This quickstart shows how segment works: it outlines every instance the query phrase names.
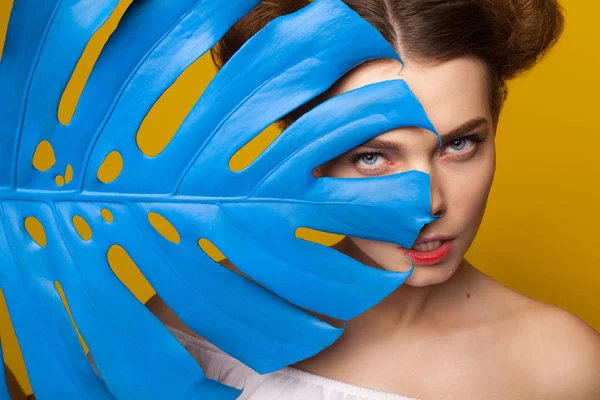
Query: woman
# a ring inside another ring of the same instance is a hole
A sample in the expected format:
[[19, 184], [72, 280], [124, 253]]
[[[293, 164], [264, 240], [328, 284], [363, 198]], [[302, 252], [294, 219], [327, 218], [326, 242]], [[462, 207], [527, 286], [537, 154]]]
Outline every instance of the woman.
[[[391, 79], [404, 79], [419, 99], [444, 142], [438, 158], [438, 138], [412, 127], [389, 131], [315, 169], [314, 176], [368, 177], [392, 174], [414, 169], [431, 173], [432, 214], [444, 217], [424, 227], [412, 249], [403, 249], [393, 244], [348, 236], [332, 247], [374, 268], [406, 272], [413, 261], [416, 268], [408, 280], [382, 302], [349, 322], [339, 341], [318, 354], [281, 371], [260, 376], [190, 331], [157, 296], [147, 306], [164, 322], [196, 358], [209, 378], [217, 379], [230, 386], [245, 387], [242, 399], [407, 399], [600, 399], [600, 336], [590, 326], [568, 312], [520, 295], [479, 271], [464, 258], [482, 220], [495, 169], [495, 133], [502, 104], [506, 96], [506, 81], [533, 66], [556, 42], [563, 28], [563, 16], [555, 0], [344, 0], [346, 4], [377, 28], [403, 58], [405, 67], [392, 60], [377, 60], [363, 64], [348, 73], [327, 92], [280, 120], [283, 129], [325, 99], [368, 84]], [[219, 68], [257, 31], [275, 18], [301, 9], [308, 1], [266, 1], [232, 28], [213, 51], [213, 58]], [[226, 260], [221, 264], [239, 273], [237, 268]], [[341, 326], [341, 322], [320, 316], [334, 325]]]

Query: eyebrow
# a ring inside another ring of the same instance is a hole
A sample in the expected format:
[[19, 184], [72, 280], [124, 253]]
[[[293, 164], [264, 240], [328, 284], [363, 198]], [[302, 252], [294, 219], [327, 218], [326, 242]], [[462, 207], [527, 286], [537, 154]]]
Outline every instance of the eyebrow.
[[[445, 135], [441, 135], [442, 141], [442, 146], [447, 144], [483, 125], [487, 125], [488, 119], [481, 117], [476, 117], [462, 124]], [[358, 146], [359, 147], [366, 147], [378, 149], [385, 149], [389, 150], [402, 151], [403, 147], [400, 143], [383, 139], [374, 138]]]

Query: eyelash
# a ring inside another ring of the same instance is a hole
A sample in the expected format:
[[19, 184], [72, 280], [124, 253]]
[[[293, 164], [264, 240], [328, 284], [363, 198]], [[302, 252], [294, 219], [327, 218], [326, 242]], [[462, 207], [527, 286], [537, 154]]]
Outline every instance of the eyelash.
[[[381, 156], [387, 158], [384, 153], [378, 152], [366, 151], [362, 151], [359, 149], [354, 152], [344, 157], [353, 164], [357, 163], [361, 158], [368, 155], [372, 155]], [[486, 140], [477, 134], [473, 134], [465, 136], [454, 139], [451, 143], [448, 143], [443, 149], [457, 141], [465, 140], [469, 140], [473, 142], [475, 146], [485, 141]], [[376, 170], [379, 168], [372, 168]]]

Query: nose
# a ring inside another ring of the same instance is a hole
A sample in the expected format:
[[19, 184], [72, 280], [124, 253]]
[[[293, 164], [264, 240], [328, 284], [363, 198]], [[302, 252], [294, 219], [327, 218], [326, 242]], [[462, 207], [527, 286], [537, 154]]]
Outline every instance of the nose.
[[442, 185], [440, 181], [439, 177], [437, 177], [435, 172], [436, 168], [433, 168], [431, 172], [430, 178], [431, 182], [430, 186], [431, 188], [431, 214], [437, 217], [441, 217], [446, 214], [447, 209], [447, 205], [446, 200], [443, 193]]
[[[408, 165], [408, 170], [416, 170], [430, 174], [431, 208], [431, 214], [437, 217], [441, 217], [446, 214], [447, 208], [447, 203], [444, 194], [442, 173], [439, 169], [438, 161], [436, 155], [428, 158], [422, 157], [411, 159]], [[404, 172], [404, 169], [397, 172]]]

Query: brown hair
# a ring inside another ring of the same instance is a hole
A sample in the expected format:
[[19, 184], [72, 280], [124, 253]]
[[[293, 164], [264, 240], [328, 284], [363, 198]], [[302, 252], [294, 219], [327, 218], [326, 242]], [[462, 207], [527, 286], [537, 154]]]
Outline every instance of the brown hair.
[[[347, 5], [375, 27], [403, 58], [410, 58], [423, 62], [447, 61], [456, 57], [471, 55], [481, 60], [486, 67], [490, 84], [490, 100], [493, 116], [496, 121], [507, 95], [506, 81], [532, 67], [555, 44], [563, 30], [564, 20], [562, 10], [556, 0], [343, 0]], [[280, 16], [292, 13], [310, 4], [310, 0], [265, 0], [230, 29], [210, 52], [217, 68], [221, 68], [246, 41], [272, 20]], [[278, 123], [284, 129], [306, 112], [317, 105], [328, 97], [328, 91], [283, 117]]]

